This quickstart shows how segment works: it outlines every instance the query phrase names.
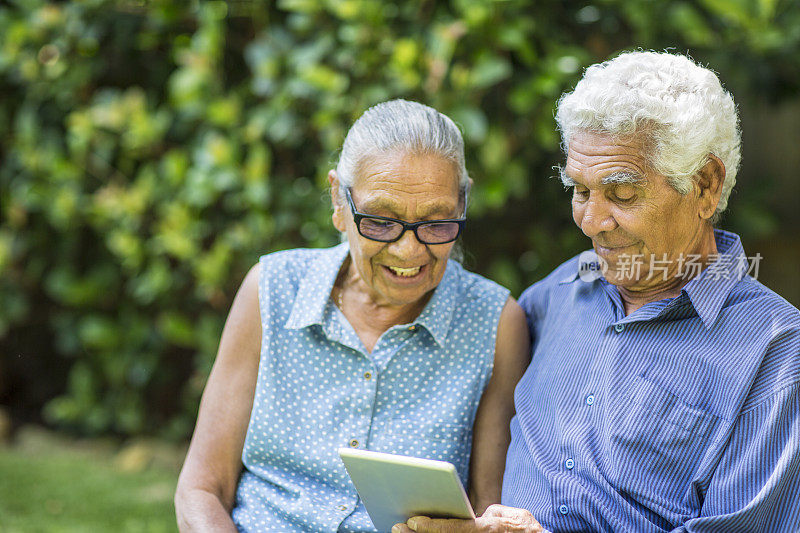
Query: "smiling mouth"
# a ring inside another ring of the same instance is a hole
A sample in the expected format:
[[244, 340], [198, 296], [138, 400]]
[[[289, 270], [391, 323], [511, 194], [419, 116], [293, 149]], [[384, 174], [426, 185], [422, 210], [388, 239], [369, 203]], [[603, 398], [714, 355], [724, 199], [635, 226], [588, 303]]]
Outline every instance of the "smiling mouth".
[[421, 266], [406, 268], [401, 267], [389, 266], [384, 265], [385, 268], [392, 274], [397, 277], [404, 278], [413, 278], [419, 275], [424, 266]]
[[388, 268], [394, 273], [402, 277], [412, 277], [418, 274], [421, 269], [420, 266], [408, 268], [405, 268], [389, 266]]

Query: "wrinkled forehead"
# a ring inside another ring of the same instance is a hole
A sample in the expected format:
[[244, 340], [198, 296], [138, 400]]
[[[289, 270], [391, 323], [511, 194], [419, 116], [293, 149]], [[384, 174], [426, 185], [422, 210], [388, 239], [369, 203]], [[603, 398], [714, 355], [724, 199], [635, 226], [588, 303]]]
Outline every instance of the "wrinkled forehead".
[[659, 145], [657, 139], [663, 136], [666, 126], [647, 120], [648, 121], [632, 121], [628, 124], [619, 124], [616, 129], [610, 130], [602, 128], [578, 129], [571, 132], [568, 138], [563, 139], [564, 154], [569, 157], [569, 151], [573, 142], [585, 143], [586, 138], [602, 138], [608, 144], [635, 147], [638, 153], [648, 164], [654, 160]]
[[398, 178], [402, 178], [413, 182], [413, 178], [424, 179], [428, 174], [431, 179], [449, 181], [453, 187], [458, 187], [461, 175], [461, 170], [458, 162], [441, 154], [428, 151], [391, 150], [366, 154], [360, 158], [355, 168], [353, 179], [353, 187], [359, 186], [363, 181], [365, 185], [378, 173], [384, 172], [391, 173]]
[[435, 154], [394, 153], [374, 156], [362, 166], [351, 189], [353, 199], [359, 210], [380, 210], [417, 217], [424, 217], [432, 215], [452, 216], [463, 202], [459, 185], [460, 177], [457, 166], [450, 160]]
[[394, 152], [374, 154], [363, 158], [358, 167], [351, 186], [353, 190], [366, 191], [370, 190], [379, 191], [383, 190], [426, 195], [451, 195], [457, 198], [459, 190], [460, 174], [458, 164], [447, 158], [434, 153]]
[[638, 176], [645, 177], [653, 172], [650, 162], [650, 152], [647, 142], [635, 136], [629, 136], [623, 137], [605, 133], [589, 132], [581, 132], [575, 134], [569, 143], [564, 171], [566, 177], [573, 178], [586, 174], [603, 176], [610, 174], [626, 174], [632, 177]]

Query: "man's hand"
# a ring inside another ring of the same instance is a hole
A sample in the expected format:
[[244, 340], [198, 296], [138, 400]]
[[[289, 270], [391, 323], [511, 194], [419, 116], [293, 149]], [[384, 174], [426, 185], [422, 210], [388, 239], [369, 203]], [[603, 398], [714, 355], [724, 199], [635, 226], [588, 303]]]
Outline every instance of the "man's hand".
[[526, 510], [494, 504], [488, 507], [483, 515], [474, 520], [440, 519], [435, 519], [419, 516], [410, 518], [406, 524], [396, 524], [392, 529], [392, 533], [502, 533], [506, 532], [515, 533], [542, 533], [543, 529], [536, 519]]

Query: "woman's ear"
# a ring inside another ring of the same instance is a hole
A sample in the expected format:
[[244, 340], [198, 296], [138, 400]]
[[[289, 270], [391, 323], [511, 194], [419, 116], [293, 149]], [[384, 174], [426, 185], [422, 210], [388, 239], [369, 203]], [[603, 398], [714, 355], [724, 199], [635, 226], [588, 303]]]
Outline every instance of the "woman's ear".
[[332, 221], [335, 228], [341, 232], [345, 232], [346, 228], [344, 223], [343, 198], [341, 198], [339, 181], [335, 170], [330, 170], [328, 174], [328, 178], [330, 189], [331, 200], [333, 208]]
[[463, 189], [460, 189], [463, 191], [463, 195], [459, 202], [461, 214], [465, 215], [469, 202], [469, 196], [474, 182], [472, 178], [468, 178], [468, 180]]
[[724, 164], [718, 157], [713, 154], [709, 154], [709, 160], [698, 173], [697, 185], [699, 190], [699, 210], [698, 215], [705, 220], [711, 219], [715, 212], [720, 199], [726, 174], [726, 170]]

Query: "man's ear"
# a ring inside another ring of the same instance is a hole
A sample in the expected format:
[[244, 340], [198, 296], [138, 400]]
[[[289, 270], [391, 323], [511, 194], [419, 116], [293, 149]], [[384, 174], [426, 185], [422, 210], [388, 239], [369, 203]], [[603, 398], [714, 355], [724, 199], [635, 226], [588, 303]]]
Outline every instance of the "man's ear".
[[330, 189], [331, 200], [333, 208], [332, 221], [335, 228], [341, 232], [345, 232], [343, 198], [341, 198], [339, 181], [335, 170], [331, 169], [328, 174], [328, 178]]
[[709, 154], [709, 161], [699, 170], [696, 183], [698, 187], [699, 201], [699, 206], [698, 215], [703, 219], [708, 220], [714, 215], [721, 196], [723, 185], [725, 180], [726, 172], [724, 164], [718, 157], [713, 154]]

